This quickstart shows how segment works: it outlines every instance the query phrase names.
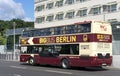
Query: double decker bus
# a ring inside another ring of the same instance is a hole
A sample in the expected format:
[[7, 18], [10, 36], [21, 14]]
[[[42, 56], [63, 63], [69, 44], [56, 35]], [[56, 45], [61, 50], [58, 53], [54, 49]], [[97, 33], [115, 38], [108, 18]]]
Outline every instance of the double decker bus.
[[95, 67], [110, 66], [112, 62], [112, 37], [111, 26], [109, 23], [100, 21], [86, 21], [82, 22], [79, 22], [68, 25], [64, 25], [53, 27], [43, 28], [39, 29], [25, 30], [20, 38], [21, 51], [20, 58], [20, 62], [25, 62], [32, 65], [39, 64], [47, 65], [60, 66], [63, 68], [70, 68], [71, 66], [76, 67]]

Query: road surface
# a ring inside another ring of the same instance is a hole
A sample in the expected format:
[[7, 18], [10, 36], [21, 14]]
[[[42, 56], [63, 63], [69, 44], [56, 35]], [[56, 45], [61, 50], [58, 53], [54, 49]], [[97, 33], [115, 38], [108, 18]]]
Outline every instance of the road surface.
[[63, 69], [58, 67], [44, 66], [38, 65], [40, 66], [32, 66], [24, 64], [25, 65], [20, 65], [20, 63], [16, 61], [6, 61], [0, 60], [0, 76], [120, 76], [120, 69], [112, 68], [108, 69], [110, 70], [98, 69], [91, 69], [77, 68], [67, 69]]

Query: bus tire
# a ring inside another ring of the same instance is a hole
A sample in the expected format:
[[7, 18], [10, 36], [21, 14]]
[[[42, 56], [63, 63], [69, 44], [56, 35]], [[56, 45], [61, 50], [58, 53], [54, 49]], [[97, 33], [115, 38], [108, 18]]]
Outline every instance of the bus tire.
[[30, 58], [29, 61], [30, 66], [31, 65], [35, 65], [34, 58]]
[[67, 59], [63, 59], [61, 63], [61, 65], [63, 69], [67, 69], [70, 68], [69, 63]]

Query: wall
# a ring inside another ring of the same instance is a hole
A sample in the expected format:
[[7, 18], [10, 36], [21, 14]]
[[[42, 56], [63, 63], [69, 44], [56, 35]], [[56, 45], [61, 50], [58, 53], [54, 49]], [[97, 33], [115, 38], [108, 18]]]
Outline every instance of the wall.
[[120, 68], [120, 55], [114, 55], [113, 58], [113, 62], [112, 66], [115, 68]]

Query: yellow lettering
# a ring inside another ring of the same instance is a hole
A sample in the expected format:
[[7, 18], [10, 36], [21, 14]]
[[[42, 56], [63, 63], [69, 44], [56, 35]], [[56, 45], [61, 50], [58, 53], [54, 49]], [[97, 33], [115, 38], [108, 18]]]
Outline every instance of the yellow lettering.
[[76, 42], [76, 36], [62, 36], [60, 37], [56, 37], [56, 43], [65, 43], [66, 42], [67, 43], [72, 42]]
[[59, 37], [56, 37], [56, 43], [59, 43]]
[[70, 40], [67, 36], [66, 38], [66, 42], [70, 42]]
[[97, 35], [97, 39], [102, 40], [103, 39], [103, 35]]
[[40, 38], [39, 41], [39, 43], [47, 43], [47, 39], [45, 38]]
[[63, 41], [63, 37], [59, 37], [59, 42], [62, 43]]
[[66, 42], [66, 37], [64, 35], [63, 40], [63, 42]]
[[71, 36], [71, 42], [76, 42], [76, 36]]

